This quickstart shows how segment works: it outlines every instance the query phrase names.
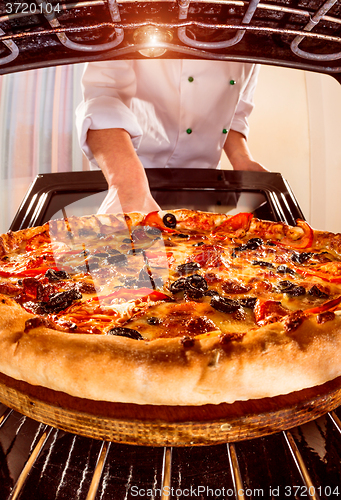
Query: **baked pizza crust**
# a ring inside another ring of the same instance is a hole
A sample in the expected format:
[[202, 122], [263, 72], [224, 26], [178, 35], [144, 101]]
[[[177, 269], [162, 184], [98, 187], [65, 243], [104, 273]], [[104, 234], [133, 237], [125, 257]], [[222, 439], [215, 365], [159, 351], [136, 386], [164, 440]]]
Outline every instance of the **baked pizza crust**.
[[193, 405], [216, 404], [275, 396], [322, 384], [341, 375], [341, 317], [337, 314], [334, 321], [318, 325], [314, 317], [307, 318], [293, 333], [285, 333], [282, 323], [275, 323], [256, 329], [240, 340], [221, 344], [218, 338], [199, 340], [190, 348], [186, 349], [178, 339], [159, 339], [152, 342], [147, 342], [109, 336], [65, 334], [41, 326], [25, 332], [25, 321], [33, 316], [24, 311], [12, 300], [3, 297], [0, 301], [0, 371], [10, 377], [77, 397], [93, 400], [115, 402], [160, 405]]

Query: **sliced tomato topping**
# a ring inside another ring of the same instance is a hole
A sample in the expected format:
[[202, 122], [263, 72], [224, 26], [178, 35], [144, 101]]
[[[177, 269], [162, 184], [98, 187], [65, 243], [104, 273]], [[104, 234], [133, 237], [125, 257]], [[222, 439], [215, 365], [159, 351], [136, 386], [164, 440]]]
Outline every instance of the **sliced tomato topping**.
[[272, 322], [279, 321], [282, 317], [287, 315], [290, 311], [284, 308], [279, 301], [258, 299], [255, 305], [254, 311], [256, 323], [259, 324], [266, 322], [270, 323]]
[[253, 217], [253, 213], [240, 213], [232, 216], [222, 223], [212, 231], [212, 235], [218, 232], [230, 233], [240, 230], [248, 231]]
[[221, 246], [217, 245], [204, 245], [198, 247], [199, 251], [191, 256], [191, 260], [200, 264], [200, 266], [205, 268], [212, 267], [218, 268], [224, 265], [222, 258], [224, 250]]
[[167, 227], [159, 215], [158, 211], [154, 211], [146, 215], [143, 220], [142, 219], [141, 225], [146, 226], [156, 227], [162, 231], [170, 233], [174, 233], [178, 232], [175, 229]]

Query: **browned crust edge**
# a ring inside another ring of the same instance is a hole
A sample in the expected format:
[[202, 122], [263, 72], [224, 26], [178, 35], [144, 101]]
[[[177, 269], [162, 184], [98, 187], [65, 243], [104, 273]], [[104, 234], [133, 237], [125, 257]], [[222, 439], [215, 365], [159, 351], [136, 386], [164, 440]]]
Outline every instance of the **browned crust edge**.
[[201, 405], [278, 396], [322, 384], [341, 375], [341, 319], [338, 315], [334, 320], [320, 325], [312, 318], [306, 319], [297, 330], [289, 334], [284, 332], [282, 324], [275, 323], [250, 332], [242, 340], [221, 344], [218, 338], [196, 341], [193, 347], [185, 348], [178, 339], [160, 339], [149, 342], [107, 336], [72, 334], [66, 334], [40, 326], [25, 333], [24, 328], [26, 319], [32, 316], [24, 311], [13, 301], [7, 299], [0, 302], [0, 372], [12, 378], [86, 399], [128, 403], [164, 405]]

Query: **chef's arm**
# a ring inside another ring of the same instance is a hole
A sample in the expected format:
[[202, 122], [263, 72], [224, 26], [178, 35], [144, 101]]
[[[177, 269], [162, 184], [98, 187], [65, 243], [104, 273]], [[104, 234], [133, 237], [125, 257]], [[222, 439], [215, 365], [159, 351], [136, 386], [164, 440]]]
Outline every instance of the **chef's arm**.
[[242, 133], [232, 130], [230, 130], [227, 136], [227, 138], [224, 146], [224, 150], [234, 170], [262, 171], [266, 172], [268, 170], [260, 164], [258, 162], [254, 161], [248, 147], [246, 139]]
[[152, 197], [144, 168], [135, 151], [130, 136], [126, 130], [122, 129], [111, 129], [93, 130], [89, 129], [87, 136], [87, 142], [92, 152], [108, 183], [109, 191], [99, 211], [103, 213], [112, 213], [140, 211], [146, 213], [161, 209]]

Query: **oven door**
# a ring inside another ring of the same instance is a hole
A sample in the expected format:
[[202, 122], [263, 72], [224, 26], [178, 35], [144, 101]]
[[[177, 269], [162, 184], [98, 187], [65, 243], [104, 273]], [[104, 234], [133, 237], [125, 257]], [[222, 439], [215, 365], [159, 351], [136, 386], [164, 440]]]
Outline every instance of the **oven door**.
[[[281, 174], [271, 172], [259, 174], [255, 172], [220, 170], [184, 169], [147, 169], [146, 172], [153, 196], [163, 209], [187, 208], [197, 210], [219, 212], [231, 214], [242, 212], [252, 212], [256, 217], [268, 220], [285, 222], [294, 226], [296, 219], [305, 219], [290, 186]], [[63, 218], [67, 216], [76, 216], [89, 215], [97, 212], [106, 194], [107, 184], [101, 171], [91, 171], [89, 172], [73, 172], [38, 175], [32, 184], [13, 221], [10, 229], [15, 230], [40, 225], [54, 218]]]

